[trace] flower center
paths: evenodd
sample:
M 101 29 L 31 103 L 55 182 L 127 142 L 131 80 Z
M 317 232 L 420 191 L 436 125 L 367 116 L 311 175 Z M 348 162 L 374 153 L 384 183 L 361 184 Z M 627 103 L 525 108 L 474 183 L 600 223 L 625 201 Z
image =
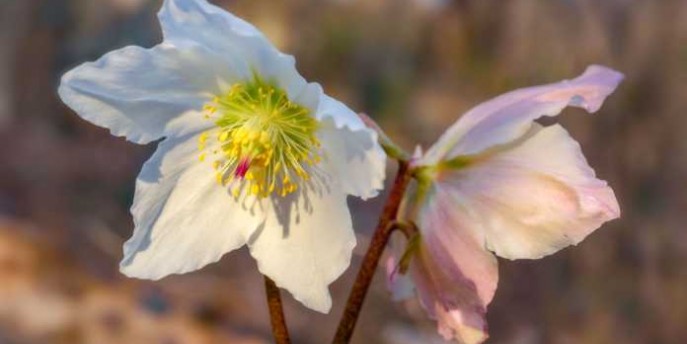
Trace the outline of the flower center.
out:
M 238 197 L 244 191 L 264 198 L 275 192 L 281 196 L 285 196 L 297 190 L 299 184 L 310 179 L 308 167 L 320 162 L 319 148 L 320 144 L 315 135 L 319 124 L 310 114 L 310 110 L 289 100 L 285 91 L 255 75 L 251 81 L 235 84 L 224 94 L 216 97 L 204 107 L 205 117 L 214 121 L 216 127 L 201 134 L 199 138 L 200 161 L 206 160 L 207 140 L 216 139 L 218 143 L 212 153 L 217 157 L 213 165 L 218 183 L 229 187 L 234 196 Z

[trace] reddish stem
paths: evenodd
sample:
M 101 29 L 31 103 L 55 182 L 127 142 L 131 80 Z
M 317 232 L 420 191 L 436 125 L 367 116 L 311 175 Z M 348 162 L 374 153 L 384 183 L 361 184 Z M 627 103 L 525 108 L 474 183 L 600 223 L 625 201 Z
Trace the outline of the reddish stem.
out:
M 362 308 L 366 295 L 376 271 L 379 261 L 389 239 L 391 234 L 395 228 L 392 224 L 396 220 L 401 202 L 406 189 L 411 178 L 409 171 L 409 166 L 407 161 L 400 161 L 398 171 L 388 198 L 376 229 L 364 258 L 357 276 L 351 291 L 334 339 L 332 343 L 349 343 Z
M 280 291 L 274 282 L 268 277 L 264 275 L 265 287 L 273 335 L 274 339 L 277 344 L 289 344 L 291 343 L 284 316 L 281 298 Z

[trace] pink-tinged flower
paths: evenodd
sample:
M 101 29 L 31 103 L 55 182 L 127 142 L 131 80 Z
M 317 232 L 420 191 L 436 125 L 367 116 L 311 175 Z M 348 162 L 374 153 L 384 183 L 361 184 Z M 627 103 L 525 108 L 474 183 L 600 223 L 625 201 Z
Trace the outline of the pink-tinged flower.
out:
M 418 180 L 405 202 L 405 215 L 416 223 L 420 231 L 420 239 L 411 249 L 411 260 L 401 260 L 401 266 L 409 268 L 406 275 L 397 273 L 398 263 L 388 263 L 390 284 L 397 298 L 412 282 L 424 308 L 438 323 L 439 332 L 447 339 L 454 339 L 462 343 L 481 343 L 488 337 L 485 316 L 487 306 L 493 298 L 498 278 L 497 260 L 493 254 L 508 259 L 537 259 L 578 243 L 605 222 L 617 218 L 620 213 L 615 195 L 607 183 L 596 178 L 594 171 L 588 165 L 577 142 L 559 124 L 545 127 L 533 121 L 543 116 L 555 116 L 568 106 L 580 107 L 591 113 L 596 112 L 622 79 L 621 73 L 599 66 L 591 66 L 580 76 L 574 79 L 553 84 L 516 90 L 479 105 L 460 118 L 428 152 L 414 160 Z
M 373 197 L 383 185 L 386 158 L 374 131 L 367 129 L 357 115 L 342 103 L 326 95 L 318 84 L 308 82 L 296 71 L 294 58 L 277 50 L 256 27 L 203 0 L 164 0 L 159 15 L 164 41 L 151 49 L 128 47 L 109 53 L 96 61 L 79 66 L 64 75 L 58 90 L 62 100 L 83 118 L 133 142 L 143 144 L 160 140 L 157 150 L 145 164 L 137 180 L 132 212 L 135 227 L 133 236 L 125 243 L 121 271 L 131 277 L 154 279 L 195 270 L 220 259 L 222 255 L 246 245 L 262 273 L 290 292 L 307 307 L 322 312 L 330 311 L 331 301 L 328 285 L 348 268 L 355 240 L 346 196 Z

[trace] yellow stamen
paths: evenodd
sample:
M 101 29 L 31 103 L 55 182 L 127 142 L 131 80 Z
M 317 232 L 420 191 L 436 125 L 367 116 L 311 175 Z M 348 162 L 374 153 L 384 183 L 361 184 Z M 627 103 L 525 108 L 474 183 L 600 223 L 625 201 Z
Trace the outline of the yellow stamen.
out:
M 218 184 L 223 185 L 228 184 L 233 195 L 238 197 L 243 190 L 259 197 L 267 197 L 272 193 L 285 196 L 298 190 L 300 184 L 310 180 L 309 170 L 320 161 L 320 143 L 317 138 L 318 122 L 311 115 L 309 109 L 291 101 L 284 90 L 254 75 L 252 80 L 232 85 L 227 93 L 214 97 L 212 101 L 204 106 L 205 116 L 212 119 L 216 125 L 213 136 L 217 141 L 213 153 L 217 154 L 213 163 Z M 207 146 L 209 134 L 205 132 L 198 137 L 198 146 L 201 151 Z M 201 152 L 199 159 L 203 162 L 206 158 L 206 152 Z

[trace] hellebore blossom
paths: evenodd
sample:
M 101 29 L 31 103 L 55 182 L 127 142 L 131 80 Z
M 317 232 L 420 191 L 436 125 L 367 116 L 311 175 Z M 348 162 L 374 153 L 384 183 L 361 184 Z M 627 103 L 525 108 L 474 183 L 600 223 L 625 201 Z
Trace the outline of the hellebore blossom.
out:
M 533 121 L 543 116 L 556 116 L 567 106 L 580 107 L 591 113 L 596 112 L 622 79 L 622 74 L 601 66 L 590 66 L 583 74 L 572 80 L 513 91 L 479 105 L 465 114 L 424 154 L 413 160 L 418 182 L 405 200 L 405 216 L 416 223 L 420 234 L 403 256 L 389 262 L 388 267 L 390 287 L 397 298 L 407 297 L 412 285 L 429 316 L 437 321 L 440 334 L 447 340 L 454 339 L 462 343 L 481 343 L 487 338 L 486 309 L 493 297 L 497 285 L 498 273 L 496 255 L 508 259 L 535 259 L 554 253 L 567 246 L 577 244 L 605 222 L 619 217 L 619 207 L 613 191 L 604 181 L 597 179 L 585 159 L 578 143 L 559 125 L 543 126 Z
M 262 272 L 308 307 L 326 313 L 331 307 L 328 285 L 348 267 L 355 240 L 346 199 L 348 194 L 364 198 L 374 197 L 383 186 L 385 155 L 377 143 L 376 133 L 366 128 L 356 114 L 338 101 L 326 95 L 318 84 L 306 82 L 296 70 L 294 58 L 279 51 L 254 26 L 203 0 L 165 0 L 159 13 L 164 39 L 162 43 L 150 49 L 128 47 L 109 53 L 94 63 L 86 63 L 65 74 L 59 88 L 61 99 L 85 119 L 133 142 L 143 144 L 162 139 L 154 155 L 145 163 L 137 180 L 132 213 L 135 225 L 134 234 L 125 244 L 121 271 L 130 277 L 158 279 L 171 274 L 192 271 L 219 260 L 222 255 L 246 244 Z

